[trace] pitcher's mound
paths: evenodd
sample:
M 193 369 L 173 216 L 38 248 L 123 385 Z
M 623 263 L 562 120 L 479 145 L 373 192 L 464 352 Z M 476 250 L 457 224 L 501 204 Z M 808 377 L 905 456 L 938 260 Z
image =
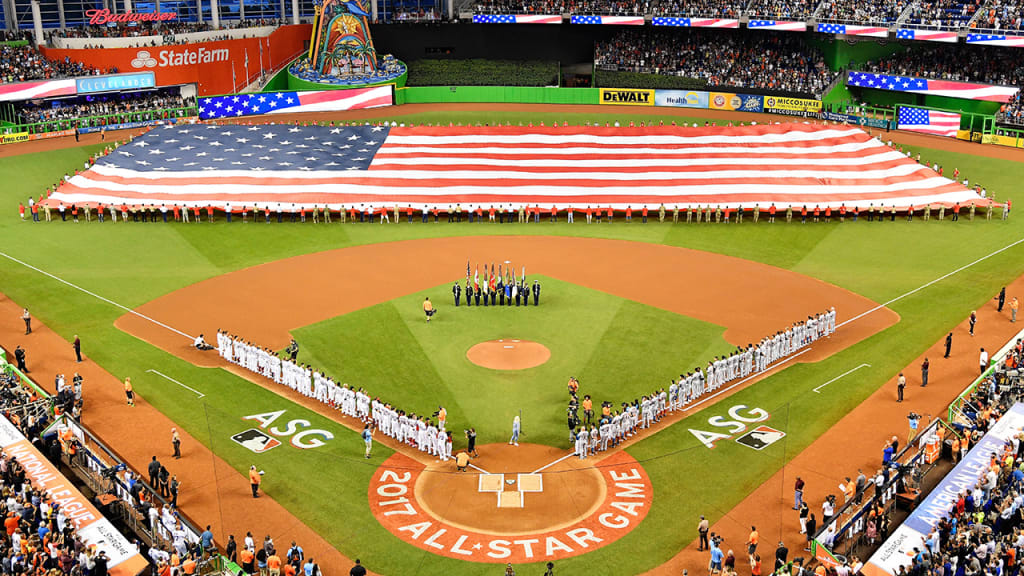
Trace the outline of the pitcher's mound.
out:
M 503 339 L 479 343 L 468 350 L 466 355 L 471 362 L 477 365 L 496 370 L 519 370 L 535 367 L 547 362 L 551 355 L 550 350 L 543 345 L 536 342 L 514 339 Z

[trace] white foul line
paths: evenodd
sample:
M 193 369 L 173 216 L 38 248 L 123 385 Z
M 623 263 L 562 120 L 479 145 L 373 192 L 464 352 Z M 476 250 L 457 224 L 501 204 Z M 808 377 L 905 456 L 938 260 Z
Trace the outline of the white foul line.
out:
M 145 315 L 137 312 L 129 308 L 65 280 L 0 251 L 0 255 L 10 260 L 42 274 L 100 300 L 112 305 L 178 334 L 193 341 L 194 337 Z
M 860 369 L 864 367 L 870 367 L 870 364 L 863 363 L 856 367 L 844 373 L 813 389 L 813 392 L 820 394 L 820 389 L 842 378 L 847 375 Z
M 177 384 L 182 387 L 187 389 L 198 395 L 198 398 L 202 398 L 206 395 L 194 389 L 156 370 L 148 369 L 146 372 L 154 373 L 172 382 Z
M 1024 237 L 1014 242 L 957 269 L 892 299 L 888 301 L 840 323 L 835 327 L 838 328 L 886 307 L 891 304 L 926 288 L 989 258 L 1024 242 Z
M 532 472 L 532 474 L 536 474 L 569 458 L 575 456 L 575 452 L 570 452 L 570 453 Z
M 489 472 L 471 463 L 468 463 L 468 466 L 473 468 L 479 471 L 484 474 L 490 474 Z

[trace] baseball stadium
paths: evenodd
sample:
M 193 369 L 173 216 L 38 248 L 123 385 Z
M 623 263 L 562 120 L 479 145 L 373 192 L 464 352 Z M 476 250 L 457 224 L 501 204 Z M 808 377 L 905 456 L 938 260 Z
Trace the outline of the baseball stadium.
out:
M 1024 544 L 1024 330 L 1015 321 L 1024 290 L 1024 221 L 1012 212 L 1024 170 L 1024 5 L 1015 0 L 279 0 L 4 0 L 0 10 L 0 324 L 0 566 L 8 576 L 674 575 L 899 576 L 1016 576 Z

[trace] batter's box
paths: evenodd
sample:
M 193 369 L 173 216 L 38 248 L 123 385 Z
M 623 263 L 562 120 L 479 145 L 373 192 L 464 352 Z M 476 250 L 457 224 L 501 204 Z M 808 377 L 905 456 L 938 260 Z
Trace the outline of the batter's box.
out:
M 539 474 L 529 473 L 531 474 L 517 474 L 517 481 L 519 492 L 543 492 L 543 487 L 542 476 Z
M 503 489 L 504 479 L 504 474 L 481 473 L 479 479 L 478 492 L 494 492 L 501 493 Z
M 498 508 L 523 508 L 523 496 L 521 492 L 517 491 L 506 491 L 498 493 Z

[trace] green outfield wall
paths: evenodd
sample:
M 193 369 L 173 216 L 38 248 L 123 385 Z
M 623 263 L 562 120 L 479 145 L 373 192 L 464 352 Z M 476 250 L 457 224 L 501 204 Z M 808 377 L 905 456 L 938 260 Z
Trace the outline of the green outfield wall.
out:
M 438 87 L 407 87 L 396 90 L 396 104 L 433 103 L 523 103 L 548 104 L 599 104 L 599 90 L 595 88 L 522 87 L 460 86 L 440 86 Z

